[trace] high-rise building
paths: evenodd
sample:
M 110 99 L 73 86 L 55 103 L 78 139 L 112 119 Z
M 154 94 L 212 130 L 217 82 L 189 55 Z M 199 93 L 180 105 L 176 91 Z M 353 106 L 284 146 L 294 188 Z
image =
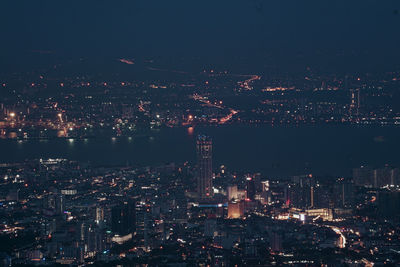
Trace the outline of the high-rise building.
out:
M 351 91 L 350 89 L 351 96 L 350 111 L 350 115 L 353 116 L 357 116 L 359 115 L 360 103 L 360 89 L 352 89 Z
M 399 217 L 400 211 L 400 192 L 385 190 L 381 190 L 383 191 L 379 191 L 377 196 L 378 212 L 379 216 L 380 216 L 387 219 L 398 219 L 400 216 Z
M 59 214 L 63 214 L 65 209 L 65 196 L 61 194 L 58 194 L 56 200 L 56 213 Z
M 228 203 L 228 218 L 231 219 L 235 219 L 242 218 L 244 215 L 244 209 L 245 209 L 244 205 L 244 201 L 233 201 Z
M 210 198 L 213 196 L 212 179 L 212 141 L 210 137 L 203 135 L 199 135 L 197 139 L 197 154 L 198 172 L 197 176 L 198 190 L 199 198 Z
M 270 238 L 270 246 L 272 251 L 278 252 L 282 250 L 282 235 L 279 233 L 274 231 L 269 234 Z
M 361 167 L 353 169 L 353 180 L 355 185 L 358 186 L 372 186 L 373 181 L 372 177 L 373 169 L 366 166 L 361 166 Z
M 316 194 L 316 191 L 320 191 L 318 190 L 315 180 L 311 175 L 304 175 L 300 176 L 296 176 L 292 177 L 292 184 L 289 185 L 287 189 L 287 196 L 286 200 L 287 204 L 297 208 L 306 208 L 315 207 L 317 203 L 321 203 Z
M 334 185 L 333 190 L 333 195 L 332 199 L 334 203 L 334 207 L 337 208 L 351 208 L 354 204 L 354 187 L 352 182 L 351 181 L 342 178 L 338 179 Z
M 136 227 L 135 220 L 136 211 L 135 210 L 135 202 L 131 200 L 130 201 L 122 203 L 112 208 L 111 215 L 111 221 L 112 231 L 116 234 L 123 236 L 134 232 Z
M 246 178 L 246 189 L 247 199 L 252 200 L 254 200 L 254 197 L 256 192 L 254 179 L 250 176 Z
M 398 168 L 394 168 L 387 166 L 383 167 L 385 168 L 374 169 L 363 166 L 359 168 L 353 169 L 353 180 L 355 185 L 359 186 L 363 186 L 375 188 L 378 188 L 386 186 L 395 186 L 400 184 L 400 171 Z
M 231 185 L 233 186 L 228 186 L 227 190 L 228 194 L 228 200 L 231 201 L 233 199 L 234 200 L 238 198 L 238 190 L 237 185 Z
M 97 208 L 96 206 L 95 222 L 99 225 L 103 224 L 104 220 L 104 207 L 100 206 L 98 206 Z
M 151 208 L 147 205 L 150 203 L 146 203 L 143 198 L 142 200 L 137 202 L 135 207 L 136 213 L 136 217 L 135 221 L 136 223 L 135 240 L 140 244 L 147 248 L 149 247 L 152 240 L 151 239 L 152 232 L 153 226 L 152 213 Z

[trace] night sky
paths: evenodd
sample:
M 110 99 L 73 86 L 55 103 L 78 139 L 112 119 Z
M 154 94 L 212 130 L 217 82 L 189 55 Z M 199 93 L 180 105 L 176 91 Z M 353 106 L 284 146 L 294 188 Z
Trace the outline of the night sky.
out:
M 399 58 L 400 36 L 400 2 L 395 0 L 303 0 L 220 0 L 184 1 L 170 0 L 92 1 L 0 1 L 0 27 L 1 35 L 0 48 L 1 70 L 21 65 L 21 61 L 29 62 L 38 60 L 34 54 L 68 57 L 130 57 L 134 58 L 159 57 L 177 58 L 182 57 L 198 57 L 208 62 L 224 62 L 228 64 L 230 59 L 244 57 L 257 64 L 267 59 L 289 66 L 297 60 L 307 63 L 318 62 L 322 67 L 348 65 L 377 68 L 395 66 Z

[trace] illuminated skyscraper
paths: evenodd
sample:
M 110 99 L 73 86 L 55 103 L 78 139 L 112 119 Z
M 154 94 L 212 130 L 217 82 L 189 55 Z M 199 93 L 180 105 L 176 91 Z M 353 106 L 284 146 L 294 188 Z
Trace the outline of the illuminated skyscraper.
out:
M 199 198 L 209 198 L 213 196 L 212 179 L 212 142 L 211 138 L 204 135 L 199 135 L 197 139 L 197 153 L 198 173 L 197 178 Z
M 242 218 L 244 215 L 245 206 L 244 201 L 240 201 L 238 202 L 234 201 L 228 203 L 228 218 L 231 219 L 235 219 Z
M 357 116 L 359 115 L 360 103 L 360 89 L 352 89 L 351 91 L 350 89 L 351 96 L 350 111 L 350 115 L 353 116 Z
M 99 206 L 97 207 L 96 208 L 96 215 L 95 213 L 96 218 L 95 220 L 98 225 L 103 224 L 104 220 L 104 207 L 100 206 Z

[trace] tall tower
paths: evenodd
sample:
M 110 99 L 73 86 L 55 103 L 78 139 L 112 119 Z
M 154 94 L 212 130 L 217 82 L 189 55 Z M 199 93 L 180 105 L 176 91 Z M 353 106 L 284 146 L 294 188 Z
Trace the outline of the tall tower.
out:
M 350 111 L 350 115 L 353 116 L 357 116 L 359 115 L 360 103 L 360 89 L 352 89 L 350 90 L 351 96 Z
M 247 199 L 252 200 L 254 200 L 254 198 L 256 191 L 255 187 L 255 183 L 252 177 L 248 176 L 246 179 L 246 189 Z
M 210 198 L 213 196 L 212 179 L 212 141 L 210 137 L 203 135 L 199 135 L 197 139 L 197 153 L 198 173 L 197 177 L 198 189 L 199 197 L 203 199 L 206 198 Z

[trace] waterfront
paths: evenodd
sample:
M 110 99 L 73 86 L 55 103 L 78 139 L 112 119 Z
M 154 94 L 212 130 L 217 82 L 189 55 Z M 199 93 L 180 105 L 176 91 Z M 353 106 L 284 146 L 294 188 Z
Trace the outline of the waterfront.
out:
M 85 162 L 89 162 L 96 165 L 127 165 L 142 166 L 175 162 L 195 161 L 195 136 L 200 133 L 206 133 L 212 136 L 214 144 L 214 167 L 224 164 L 231 169 L 246 171 L 260 171 L 268 175 L 290 175 L 308 172 L 325 175 L 340 175 L 347 176 L 351 174 L 351 169 L 362 164 L 368 165 L 381 166 L 385 164 L 400 165 L 399 153 L 400 149 L 400 128 L 394 127 L 336 127 L 332 126 L 304 127 L 267 127 L 228 126 L 224 127 L 201 127 L 193 129 L 192 133 L 186 128 L 165 129 L 136 137 L 102 137 L 87 139 L 62 139 L 17 141 L 13 140 L 0 140 L 0 162 L 18 162 L 26 159 L 49 158 L 63 158 Z

